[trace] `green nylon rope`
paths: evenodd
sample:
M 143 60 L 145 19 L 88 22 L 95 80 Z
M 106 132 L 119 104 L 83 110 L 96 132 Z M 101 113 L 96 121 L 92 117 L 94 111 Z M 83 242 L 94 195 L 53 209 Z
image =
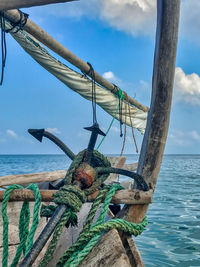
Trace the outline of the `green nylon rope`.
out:
M 112 198 L 116 191 L 123 188 L 118 184 L 114 184 L 110 189 L 108 194 L 102 206 L 100 215 L 97 221 L 88 229 L 83 229 L 86 231 L 82 231 L 77 241 L 73 245 L 73 246 L 68 249 L 60 260 L 57 266 L 62 267 L 60 266 L 69 267 L 77 267 L 80 263 L 88 254 L 97 243 L 103 232 L 110 230 L 115 228 L 136 236 L 142 233 L 143 229 L 147 224 L 147 218 L 145 217 L 143 221 L 139 224 L 131 223 L 121 219 L 113 219 L 108 222 L 104 223 L 105 217 L 107 213 L 110 202 Z
M 144 228 L 143 224 L 141 229 L 139 224 L 130 224 L 128 229 L 127 225 L 123 227 L 120 225 L 123 224 L 123 220 L 119 221 L 116 221 L 116 223 L 113 219 L 111 223 L 107 225 L 107 223 L 102 225 L 104 222 L 108 209 L 110 202 L 116 191 L 122 189 L 122 187 L 118 184 L 114 184 L 110 189 L 108 193 L 102 206 L 100 215 L 97 221 L 92 226 L 88 227 L 87 222 L 89 221 L 87 218 L 86 224 L 83 229 L 77 241 L 67 250 L 59 261 L 57 265 L 58 267 L 65 266 L 78 266 L 78 265 L 83 259 L 91 250 L 93 247 L 98 241 L 103 231 L 105 231 L 116 227 L 126 231 L 127 232 L 132 233 L 136 235 L 140 233 L 136 231 L 143 229 Z M 101 199 L 100 193 L 97 198 Z M 137 229 L 132 230 L 135 225 Z M 92 209 L 91 210 L 88 216 L 88 219 L 91 213 Z M 105 188 L 105 193 L 108 188 Z
M 26 188 L 33 191 L 35 196 L 35 203 L 33 213 L 33 221 L 29 232 L 30 213 L 29 204 L 30 203 L 25 202 L 23 203 L 22 208 L 20 213 L 19 224 L 19 236 L 20 242 L 17 248 L 17 250 L 15 256 L 11 265 L 11 267 L 15 267 L 18 263 L 22 253 L 22 251 L 24 255 L 26 255 L 32 246 L 35 233 L 38 223 L 38 218 L 39 210 L 41 202 L 41 196 L 37 185 L 33 184 L 31 184 Z M 3 223 L 3 250 L 2 265 L 3 267 L 7 267 L 8 263 L 8 228 L 9 222 L 7 214 L 7 206 L 11 192 L 16 189 L 23 189 L 23 187 L 15 184 L 10 186 L 5 191 L 2 203 L 2 210 L 1 208 Z
M 101 202 L 99 201 L 101 200 L 103 196 L 103 191 L 101 194 L 101 191 L 98 195 L 98 196 L 95 201 L 95 203 L 92 207 L 88 215 L 88 217 L 86 221 L 86 223 L 76 242 L 66 251 L 60 259 L 57 265 L 58 266 L 63 266 L 69 259 L 73 254 L 76 255 L 76 252 L 82 249 L 83 247 L 86 243 L 85 235 L 87 234 L 91 227 L 91 224 L 95 214 L 93 209 L 97 209 Z M 120 185 L 116 184 L 114 184 L 111 189 L 110 189 L 102 206 L 101 213 L 97 221 L 99 221 L 100 219 L 99 220 L 100 216 L 103 221 L 107 213 L 108 207 L 112 198 L 115 193 L 115 191 L 122 188 Z M 105 194 L 108 190 L 108 187 L 105 187 L 104 192 Z M 93 215 L 92 219 L 91 220 L 92 213 Z M 98 201 L 98 206 L 97 204 Z
M 89 254 L 92 249 L 97 243 L 102 233 L 109 230 L 114 229 L 120 230 L 132 235 L 136 236 L 142 233 L 144 228 L 147 224 L 148 223 L 146 215 L 144 219 L 140 224 L 131 223 L 122 219 L 113 219 L 103 224 L 97 225 L 91 229 L 90 230 L 85 237 L 85 238 L 89 240 L 90 239 L 89 243 L 80 251 L 79 251 L 73 255 L 72 256 L 67 262 L 64 266 L 65 267 L 77 267 L 84 258 Z
M 65 227 L 66 223 L 68 223 L 70 215 L 70 212 L 66 212 L 62 217 L 60 222 L 58 223 L 54 232 L 52 240 L 41 262 L 39 265 L 39 267 L 43 267 L 47 266 L 47 265 L 52 258 L 57 245 L 57 243 L 62 232 L 64 227 Z M 81 233 L 88 230 L 90 227 L 97 210 L 105 194 L 106 194 L 108 190 L 107 188 L 102 190 L 101 190 L 98 195 L 94 202 L 93 201 L 92 207 L 86 221 L 86 223 Z M 70 220 L 73 221 L 78 221 L 76 220 Z M 72 225 L 74 225 L 73 222 Z
M 113 117 L 108 128 L 106 132 L 106 136 L 103 137 L 98 145 L 96 149 L 97 150 L 99 149 L 103 142 L 110 130 L 112 126 L 114 121 L 116 118 L 116 116 L 120 106 L 120 102 L 117 106 L 117 108 Z M 118 89 L 117 94 L 120 100 L 121 102 L 124 97 L 125 97 L 123 92 L 118 86 Z
M 82 206 L 82 204 L 86 201 L 86 197 L 84 191 L 83 191 L 79 188 L 76 186 L 69 185 L 65 185 L 55 194 L 54 195 L 54 201 L 57 205 L 64 204 L 68 207 L 68 209 L 64 214 L 59 222 L 58 222 L 54 231 L 53 237 L 41 262 L 39 266 L 39 267 L 43 267 L 47 265 L 48 263 L 52 258 L 57 245 L 57 243 L 62 232 L 66 224 L 67 224 L 67 228 L 70 224 L 73 226 L 77 224 L 77 217 L 75 213 L 73 212 L 78 212 Z M 42 211 L 42 213 L 46 212 L 44 205 L 43 207 L 44 211 Z
M 101 211 L 99 217 L 95 223 L 90 227 L 87 232 L 83 232 L 82 236 L 80 235 L 79 239 L 83 238 L 86 238 L 86 234 L 91 231 L 92 228 L 103 223 L 107 214 L 110 203 L 114 195 L 117 190 L 123 189 L 123 187 L 122 186 L 118 184 L 114 184 L 109 190 L 109 191 L 101 208 Z M 76 248 L 75 252 L 71 255 L 69 259 L 64 266 L 68 266 L 72 264 L 73 267 L 74 261 L 77 261 L 78 258 L 78 264 L 82 261 L 85 256 L 90 252 L 93 247 L 98 241 L 101 234 L 96 234 L 88 243 L 88 245 L 86 242 L 86 246 L 81 250 L 77 248 Z M 90 247 L 88 250 L 88 246 Z M 81 244 L 80 247 L 81 249 Z

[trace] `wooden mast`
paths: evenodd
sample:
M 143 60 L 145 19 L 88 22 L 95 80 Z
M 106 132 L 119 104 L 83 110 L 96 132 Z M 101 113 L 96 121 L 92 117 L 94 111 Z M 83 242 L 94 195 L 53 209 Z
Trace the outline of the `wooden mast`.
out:
M 70 51 L 68 49 L 58 42 L 46 32 L 32 21 L 28 18 L 27 21 L 24 27 L 25 32 L 26 31 L 34 37 L 39 41 L 45 45 L 50 49 L 65 59 L 78 68 L 83 72 L 88 74 L 89 77 L 90 75 L 90 66 L 85 62 L 79 58 Z M 115 93 L 118 91 L 114 85 L 108 81 L 106 80 L 99 74 L 95 71 L 95 78 L 96 82 L 109 90 L 114 92 Z M 5 17 L 11 21 L 16 22 L 20 20 L 20 15 L 18 10 L 9 10 L 5 12 L 4 13 Z M 149 108 L 143 105 L 136 100 L 128 96 L 128 99 L 129 103 L 134 105 L 140 109 L 146 112 L 150 109 Z
M 137 172 L 143 176 L 150 188 L 154 190 L 155 188 L 160 168 L 165 146 L 169 124 L 171 104 L 173 89 L 175 69 L 176 56 L 178 36 L 178 31 L 180 7 L 180 0 L 157 0 L 157 19 L 156 42 L 154 60 L 154 64 L 152 86 L 152 91 L 151 104 L 146 129 L 139 160 Z M 145 215 L 149 205 L 134 205 L 132 206 L 126 206 L 123 211 L 122 217 L 134 222 L 140 222 Z
M 8 10 L 11 9 L 15 9 L 27 7 L 38 6 L 51 4 L 60 3 L 75 1 L 78 1 L 76 0 L 1 0 L 0 3 L 0 11 Z

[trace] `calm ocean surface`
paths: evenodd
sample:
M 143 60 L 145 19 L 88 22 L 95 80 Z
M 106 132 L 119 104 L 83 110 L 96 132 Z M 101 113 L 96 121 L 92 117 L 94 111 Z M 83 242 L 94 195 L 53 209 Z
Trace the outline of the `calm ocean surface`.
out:
M 161 267 L 170 266 L 185 267 L 200 266 L 200 155 L 166 155 L 164 158 L 156 189 L 154 196 L 154 201 L 147 212 L 149 223 L 147 228 L 142 235 L 136 238 L 136 243 L 141 253 L 146 266 L 149 267 Z M 8 156 L 0 155 L 0 176 L 12 174 L 17 174 L 57 170 L 67 168 L 71 162 L 63 155 L 16 155 Z M 127 155 L 127 163 L 136 162 L 138 158 L 136 155 Z

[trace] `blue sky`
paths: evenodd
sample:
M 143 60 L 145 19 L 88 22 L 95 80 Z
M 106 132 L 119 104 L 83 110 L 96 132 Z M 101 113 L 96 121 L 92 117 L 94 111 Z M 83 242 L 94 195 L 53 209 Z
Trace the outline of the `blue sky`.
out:
M 72 3 L 61 4 L 25 9 L 24 11 L 30 14 L 30 18 L 83 60 L 91 63 L 97 72 L 108 77 L 131 96 L 136 96 L 136 99 L 144 104 L 149 105 L 151 93 L 151 83 L 153 64 L 156 13 L 154 0 L 128 0 L 124 1 L 110 0 L 86 0 Z M 0 154 L 61 153 L 49 140 L 44 140 L 42 144 L 32 138 L 27 132 L 27 128 L 47 128 L 58 136 L 76 153 L 87 146 L 89 135 L 83 128 L 92 124 L 92 107 L 90 103 L 69 89 L 36 63 L 11 37 L 7 34 L 7 45 L 8 53 L 6 65 L 4 83 L 0 90 Z M 200 126 L 199 122 L 200 112 L 200 39 L 199 35 L 200 19 L 199 15 L 200 5 L 199 0 L 183 0 L 181 7 L 181 17 L 173 101 L 169 133 L 165 153 L 200 153 Z M 120 153 L 123 140 L 119 136 L 119 123 L 116 121 L 101 147 L 100 151 L 104 153 Z M 112 118 L 98 107 L 97 116 L 101 128 L 106 131 Z M 131 135 L 130 128 L 124 153 L 136 153 Z M 136 137 L 139 148 L 143 137 L 135 130 Z M 62 59 L 65 64 L 70 65 Z

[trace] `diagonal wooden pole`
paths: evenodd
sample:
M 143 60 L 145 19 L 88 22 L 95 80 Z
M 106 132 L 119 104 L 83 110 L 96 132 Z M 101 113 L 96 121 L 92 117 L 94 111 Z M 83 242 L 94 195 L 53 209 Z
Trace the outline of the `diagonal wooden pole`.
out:
M 69 50 L 57 41 L 41 28 L 28 18 L 27 21 L 24 27 L 25 32 L 26 31 L 38 40 L 60 56 L 65 59 L 85 73 L 89 76 L 91 75 L 90 70 L 90 66 L 85 62 L 75 55 Z M 99 74 L 95 71 L 94 70 L 95 75 L 95 79 L 97 83 L 106 88 L 114 93 L 118 93 L 118 90 L 113 84 L 106 80 Z M 11 21 L 17 23 L 20 19 L 20 14 L 18 10 L 9 10 L 4 12 L 5 17 Z M 136 100 L 128 96 L 127 99 L 129 103 L 146 112 L 150 109 L 149 108 L 143 105 Z
M 0 3 L 0 11 L 8 10 L 11 9 L 15 9 L 29 7 L 45 5 L 58 3 L 62 3 L 76 1 L 78 0 L 1 0 Z

